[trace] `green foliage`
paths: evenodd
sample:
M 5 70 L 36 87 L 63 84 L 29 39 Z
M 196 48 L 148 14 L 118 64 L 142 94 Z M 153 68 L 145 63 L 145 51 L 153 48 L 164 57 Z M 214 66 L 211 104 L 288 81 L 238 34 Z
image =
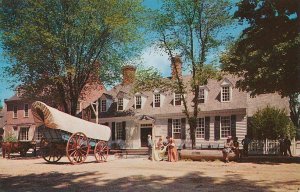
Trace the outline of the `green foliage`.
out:
M 164 86 L 174 90 L 178 93 L 182 95 L 182 99 L 184 108 L 183 112 L 187 117 L 190 128 L 190 134 L 193 148 L 195 145 L 195 130 L 196 126 L 195 119 L 198 115 L 199 107 L 198 99 L 199 91 L 199 86 L 207 84 L 208 79 L 218 78 L 218 73 L 215 67 L 211 65 L 205 65 L 207 62 L 207 55 L 216 49 L 222 44 L 227 42 L 227 36 L 222 33 L 226 26 L 230 25 L 233 21 L 229 13 L 230 6 L 230 2 L 226 0 L 221 0 L 217 1 L 213 0 L 164 0 L 160 12 L 153 14 L 152 19 L 151 27 L 156 33 L 158 42 L 156 42 L 159 48 L 160 48 L 166 52 L 170 58 L 172 66 L 178 61 L 178 56 L 183 59 L 189 70 L 191 71 L 192 77 L 189 85 L 181 79 L 177 72 L 175 72 L 176 80 L 173 80 L 174 87 L 167 82 L 160 82 L 163 80 L 158 80 L 157 75 L 154 75 L 154 79 L 148 78 L 146 73 L 147 81 L 158 87 Z M 191 111 L 184 96 L 187 92 L 194 92 L 193 107 L 193 111 Z
M 292 138 L 296 137 L 295 136 L 296 130 L 293 124 L 287 115 L 285 111 L 285 110 L 274 107 L 267 106 L 267 107 L 263 109 L 259 109 L 253 116 L 252 121 L 251 119 L 253 136 L 258 139 L 277 139 L 283 136 L 288 136 Z
M 136 78 L 134 83 L 133 90 L 132 90 L 135 94 L 136 92 L 149 91 L 153 91 L 156 89 L 163 91 L 174 90 L 175 88 L 174 82 L 173 82 L 166 78 L 162 78 L 160 72 L 155 69 L 151 67 L 149 68 L 143 68 L 138 70 L 136 76 Z
M 3 142 L 17 142 L 18 140 L 16 136 L 13 136 L 15 135 L 11 132 L 8 132 L 6 136 L 4 137 Z
M 282 96 L 288 96 L 290 100 L 291 118 L 295 126 L 299 128 L 300 116 L 300 107 L 299 103 L 300 87 L 299 85 L 300 81 L 299 48 L 300 44 L 299 17 L 299 8 L 300 4 L 298 0 L 285 1 L 287 0 L 271 1 L 264 0 L 262 1 L 253 1 L 243 0 L 238 5 L 238 9 L 235 14 L 235 18 L 239 19 L 242 22 L 249 22 L 249 27 L 244 30 L 240 38 L 222 55 L 221 60 L 223 64 L 223 70 L 227 71 L 233 74 L 244 77 L 235 84 L 241 89 L 249 92 L 253 95 L 277 92 Z
M 140 29 L 144 13 L 141 0 L 63 0 L 43 1 L 27 0 L 25 1 L 17 0 L 11 1 L 1 1 L 0 8 L 0 28 L 2 36 L 3 47 L 8 56 L 11 60 L 12 65 L 7 68 L 7 74 L 13 76 L 21 84 L 26 96 L 31 98 L 42 97 L 47 100 L 53 101 L 55 98 L 59 104 L 72 105 L 64 107 L 67 112 L 70 107 L 72 115 L 76 110 L 77 102 L 80 95 L 93 76 L 105 84 L 112 84 L 120 79 L 119 71 L 122 65 L 136 56 L 142 47 L 142 34 Z

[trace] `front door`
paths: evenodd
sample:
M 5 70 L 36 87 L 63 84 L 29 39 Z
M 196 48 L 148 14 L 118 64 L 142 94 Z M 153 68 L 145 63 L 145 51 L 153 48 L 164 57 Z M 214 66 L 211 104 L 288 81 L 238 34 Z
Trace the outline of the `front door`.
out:
M 148 147 L 148 136 L 149 134 L 152 135 L 152 128 L 150 127 L 145 128 L 147 127 L 143 128 L 141 128 L 141 147 Z

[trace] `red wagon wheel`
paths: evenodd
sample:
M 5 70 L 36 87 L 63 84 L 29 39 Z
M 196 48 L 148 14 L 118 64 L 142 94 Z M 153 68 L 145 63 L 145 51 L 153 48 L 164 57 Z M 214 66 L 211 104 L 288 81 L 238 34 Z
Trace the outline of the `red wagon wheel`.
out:
M 69 160 L 72 164 L 79 164 L 83 163 L 86 159 L 89 153 L 90 148 L 89 141 L 85 134 L 81 132 L 76 132 L 78 133 L 71 134 L 73 135 L 69 138 L 66 149 L 66 153 Z
M 107 160 L 108 156 L 109 149 L 107 143 L 108 142 L 103 141 L 99 141 L 96 145 L 94 150 L 94 154 L 97 162 L 103 162 Z
M 55 163 L 59 161 L 62 158 L 63 154 L 56 146 L 55 144 L 48 141 L 44 138 L 42 138 L 40 142 L 40 148 L 41 154 L 44 160 L 49 163 Z

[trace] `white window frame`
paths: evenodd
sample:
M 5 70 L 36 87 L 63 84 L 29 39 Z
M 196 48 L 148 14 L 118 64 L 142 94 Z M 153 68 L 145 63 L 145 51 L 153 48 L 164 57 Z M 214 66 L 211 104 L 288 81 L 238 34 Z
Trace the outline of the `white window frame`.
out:
M 118 98 L 117 103 L 117 111 L 123 111 L 124 109 L 124 99 L 122 98 Z M 119 108 L 121 105 L 122 109 L 119 109 Z
M 19 140 L 24 141 L 28 141 L 29 139 L 29 128 L 31 127 L 21 127 L 19 133 Z
M 220 134 L 221 138 L 225 139 L 226 138 L 229 136 L 231 136 L 231 116 L 221 116 L 220 119 Z M 225 129 L 227 130 L 224 130 Z
M 205 119 L 204 117 L 202 118 L 203 117 L 199 118 L 198 117 L 196 126 L 195 135 L 196 139 L 204 139 L 205 137 Z
M 13 118 L 16 119 L 18 118 L 18 106 L 17 105 L 13 105 Z
M 174 99 L 173 105 L 176 106 L 181 106 L 182 104 L 182 98 L 183 100 L 182 96 L 183 97 L 182 95 L 178 93 L 174 93 L 173 101 Z M 176 105 L 176 98 L 178 101 L 178 95 L 180 99 L 180 105 Z
M 27 118 L 29 117 L 29 104 L 25 103 L 24 106 L 24 117 Z M 26 107 L 27 105 L 27 109 L 26 111 Z
M 142 107 L 142 96 L 138 95 L 136 96 L 135 97 L 135 109 L 141 109 Z M 139 108 L 136 106 L 141 106 Z
M 161 95 L 159 93 L 155 93 L 153 97 L 153 106 L 154 108 L 158 108 L 161 107 Z M 159 106 L 156 106 L 156 104 L 159 104 Z
M 205 103 L 206 101 L 206 93 L 204 92 L 206 92 L 205 88 L 199 88 L 198 99 L 199 103 L 202 104 L 200 103 Z M 203 98 L 203 102 L 199 102 L 202 100 Z M 202 92 L 203 90 L 203 96 L 202 94 L 201 90 Z
M 122 140 L 123 136 L 123 127 L 122 122 L 116 122 L 115 129 L 115 133 L 116 135 L 115 136 L 116 140 Z
M 181 139 L 181 119 L 172 119 L 172 135 L 174 139 Z M 178 134 L 179 136 L 179 138 L 174 136 L 176 135 L 174 134 Z
M 221 87 L 221 102 L 230 102 L 231 100 L 232 90 L 230 85 L 225 85 Z M 228 100 L 224 100 L 225 95 L 223 94 L 225 94 L 224 91 L 225 88 L 228 88 L 228 92 L 225 93 L 228 94 Z
M 40 128 L 38 127 L 37 126 L 35 133 L 36 136 L 35 137 L 36 140 L 42 140 L 40 139 L 44 136 L 43 135 Z
M 100 100 L 101 104 L 101 112 L 106 112 L 107 110 L 107 102 L 104 98 L 103 100 Z M 104 106 L 105 106 L 105 107 L 104 108 Z

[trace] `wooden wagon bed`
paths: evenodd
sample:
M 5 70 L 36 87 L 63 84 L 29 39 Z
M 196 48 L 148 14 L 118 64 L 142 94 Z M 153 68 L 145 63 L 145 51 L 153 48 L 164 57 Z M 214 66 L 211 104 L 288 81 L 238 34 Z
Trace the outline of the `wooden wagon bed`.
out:
M 72 164 L 79 164 L 85 161 L 91 148 L 93 148 L 97 162 L 101 162 L 107 159 L 109 149 L 107 143 L 111 135 L 111 131 L 109 127 L 103 125 L 97 124 L 74 117 L 51 107 L 42 102 L 37 101 L 32 104 L 32 111 L 34 119 L 37 125 L 41 130 L 43 137 L 41 141 L 41 148 L 42 156 L 47 162 L 52 163 L 59 161 L 65 153 Z

